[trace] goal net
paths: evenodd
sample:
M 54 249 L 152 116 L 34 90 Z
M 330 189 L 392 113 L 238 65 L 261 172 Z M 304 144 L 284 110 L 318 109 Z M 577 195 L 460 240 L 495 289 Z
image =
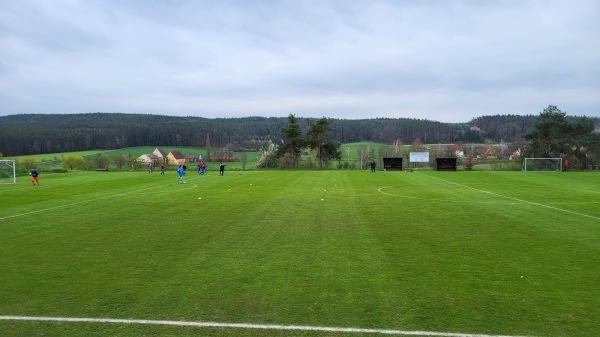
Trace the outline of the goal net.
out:
M 16 165 L 14 160 L 0 160 L 0 184 L 11 184 L 9 183 L 15 184 L 16 182 Z
M 555 172 L 560 172 L 562 169 L 562 158 L 525 158 L 523 164 L 523 171 L 534 171 Z

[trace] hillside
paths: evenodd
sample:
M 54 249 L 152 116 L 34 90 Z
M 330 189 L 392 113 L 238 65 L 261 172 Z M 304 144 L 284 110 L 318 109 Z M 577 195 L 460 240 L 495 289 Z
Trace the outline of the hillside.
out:
M 103 149 L 107 150 L 135 146 L 186 146 L 205 147 L 208 141 L 212 147 L 229 147 L 235 149 L 259 149 L 269 141 L 281 142 L 280 130 L 287 124 L 287 118 L 257 117 L 208 119 L 200 117 L 180 117 L 156 115 L 125 114 L 115 113 L 89 113 L 87 114 L 31 114 L 0 116 L 0 150 L 5 156 L 9 156 Z M 333 139 L 343 143 L 366 141 L 389 144 L 398 139 L 408 145 L 417 138 L 426 143 L 482 142 L 485 138 L 494 141 L 512 141 L 524 134 L 533 126 L 535 116 L 505 115 L 507 116 L 487 116 L 479 117 L 467 123 L 443 123 L 424 119 L 386 118 L 355 120 L 333 119 L 332 126 L 336 129 L 331 135 Z M 305 131 L 309 121 L 304 118 L 297 118 Z

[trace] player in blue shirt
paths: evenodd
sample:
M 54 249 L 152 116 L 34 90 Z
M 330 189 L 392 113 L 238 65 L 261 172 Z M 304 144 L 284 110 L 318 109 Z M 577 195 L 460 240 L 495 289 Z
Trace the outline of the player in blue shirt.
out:
M 183 177 L 184 173 L 183 164 L 179 164 L 177 172 L 178 172 L 178 179 L 180 183 L 183 183 Z

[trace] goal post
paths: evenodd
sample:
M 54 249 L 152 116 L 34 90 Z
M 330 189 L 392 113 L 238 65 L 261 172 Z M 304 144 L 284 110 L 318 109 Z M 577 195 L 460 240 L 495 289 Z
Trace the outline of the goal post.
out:
M 0 184 L 16 184 L 16 162 L 13 160 L 0 160 Z
M 543 172 L 560 172 L 562 169 L 562 158 L 524 158 L 522 171 L 526 172 L 530 171 Z

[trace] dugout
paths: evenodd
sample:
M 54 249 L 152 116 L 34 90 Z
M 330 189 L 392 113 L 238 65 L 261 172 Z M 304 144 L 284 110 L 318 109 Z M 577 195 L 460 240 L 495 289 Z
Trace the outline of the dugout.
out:
M 383 158 L 383 162 L 384 170 L 397 170 L 401 171 L 402 170 L 403 158 L 401 157 L 396 157 L 394 158 Z
M 450 158 L 436 158 L 436 170 L 439 171 L 456 171 L 457 169 L 457 158 L 453 157 L 448 157 Z

